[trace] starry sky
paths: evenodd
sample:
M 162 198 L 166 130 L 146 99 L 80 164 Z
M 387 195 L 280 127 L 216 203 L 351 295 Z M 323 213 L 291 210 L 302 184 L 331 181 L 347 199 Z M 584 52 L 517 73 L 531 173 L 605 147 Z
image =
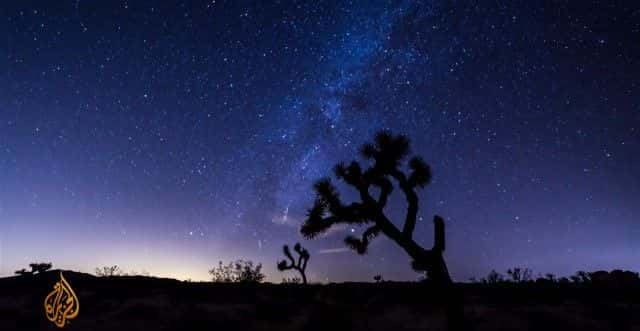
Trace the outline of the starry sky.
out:
M 6 276 L 34 261 L 52 261 L 55 267 L 91 272 L 95 267 L 116 264 L 126 271 L 183 279 L 208 280 L 207 270 L 220 260 L 249 259 L 263 263 L 269 282 L 296 275 L 276 271 L 282 245 L 301 241 L 311 254 L 308 275 L 312 281 L 371 280 L 376 273 L 393 280 L 416 280 L 407 255 L 392 242 L 379 236 L 364 257 L 345 250 L 344 236 L 360 228 L 340 227 L 315 240 L 302 240 L 298 229 L 313 200 L 312 182 L 330 173 L 335 162 L 353 160 L 360 146 L 382 128 L 409 136 L 413 150 L 432 166 L 434 181 L 420 193 L 421 207 L 415 237 L 428 248 L 432 243 L 432 215 L 441 214 L 447 222 L 447 259 L 452 276 L 459 281 L 516 266 L 565 276 L 579 270 L 640 268 L 640 4 L 636 2 L 546 1 L 307 1 L 147 1 L 3 1 L 0 10 L 0 276 Z M 390 201 L 389 214 L 397 220 L 403 215 L 405 203 L 398 195 Z

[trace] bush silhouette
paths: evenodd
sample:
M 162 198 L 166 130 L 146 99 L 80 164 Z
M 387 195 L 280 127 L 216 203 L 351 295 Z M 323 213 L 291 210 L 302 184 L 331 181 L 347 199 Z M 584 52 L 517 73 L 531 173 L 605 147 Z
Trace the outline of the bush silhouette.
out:
M 602 270 L 597 271 L 589 273 L 590 284 L 591 283 L 595 285 L 618 286 L 626 286 L 640 283 L 640 278 L 638 273 L 630 271 L 625 271 L 617 269 L 610 272 Z
M 40 273 L 44 273 L 52 268 L 52 263 L 30 263 L 29 266 L 31 269 L 31 271 L 27 271 L 25 268 L 21 269 L 14 272 L 16 275 L 28 275 Z
M 96 276 L 103 277 L 109 277 L 118 276 L 123 274 L 119 267 L 116 265 L 112 265 L 114 266 L 104 266 L 101 268 L 96 268 L 95 271 Z
M 284 284 L 298 284 L 302 283 L 302 279 L 298 277 L 294 277 L 290 278 L 283 278 L 281 283 Z
M 419 205 L 417 190 L 429 184 L 431 177 L 430 167 L 419 157 L 415 156 L 408 161 L 409 173 L 405 174 L 401 169 L 405 160 L 409 154 L 409 140 L 401 135 L 394 135 L 383 130 L 376 135 L 374 144 L 365 144 L 361 149 L 362 156 L 373 164 L 364 170 L 357 161 L 352 161 L 349 165 L 337 164 L 334 170 L 336 177 L 357 190 L 360 200 L 352 203 L 343 202 L 334 184 L 327 178 L 317 181 L 314 186 L 316 197 L 314 204 L 309 210 L 305 221 L 301 228 L 302 235 L 307 238 L 313 238 L 337 224 L 364 225 L 368 226 L 360 238 L 349 236 L 345 238 L 345 244 L 359 254 L 364 254 L 372 240 L 382 233 L 395 242 L 413 259 L 412 266 L 417 271 L 426 271 L 429 279 L 434 282 L 444 284 L 452 284 L 443 255 L 445 248 L 445 238 L 444 221 L 440 216 L 434 216 L 434 243 L 432 249 L 425 249 L 414 241 L 413 235 L 416 224 Z M 408 205 L 402 229 L 398 229 L 385 213 L 384 209 L 395 186 L 399 187 Z M 378 188 L 380 193 L 376 197 L 370 193 L 370 188 Z
M 575 274 L 569 277 L 572 282 L 575 283 L 584 283 L 582 284 L 590 283 L 591 279 L 590 278 L 589 273 L 588 273 L 584 271 L 577 271 Z
M 52 268 L 52 264 L 50 263 L 31 263 L 29 265 L 32 270 L 32 273 L 43 273 L 47 271 Z
M 512 269 L 508 269 L 507 271 L 507 275 L 509 275 L 511 281 L 517 283 L 524 282 L 528 282 L 532 280 L 532 273 L 531 269 L 527 268 L 514 268 Z
M 483 283 L 494 284 L 499 283 L 504 281 L 504 276 L 496 271 L 494 270 L 492 270 L 483 281 Z
M 253 261 L 245 260 L 240 259 L 229 263 L 225 265 L 221 260 L 217 267 L 212 268 L 209 272 L 212 276 L 212 282 L 239 283 L 258 283 L 264 281 L 265 275 L 261 272 L 262 267 L 261 263 L 254 265 Z
M 18 270 L 14 272 L 16 275 L 20 275 L 24 276 L 25 275 L 29 275 L 33 274 L 33 271 L 28 271 L 24 268 L 19 270 Z
M 285 260 L 281 260 L 277 265 L 278 270 L 282 271 L 289 270 L 295 270 L 299 272 L 301 276 L 303 284 L 307 284 L 306 271 L 307 264 L 309 260 L 310 256 L 307 250 L 302 247 L 299 242 L 294 245 L 294 250 L 298 255 L 297 262 L 293 257 L 289 249 L 288 245 L 283 245 L 283 252 L 289 261 Z

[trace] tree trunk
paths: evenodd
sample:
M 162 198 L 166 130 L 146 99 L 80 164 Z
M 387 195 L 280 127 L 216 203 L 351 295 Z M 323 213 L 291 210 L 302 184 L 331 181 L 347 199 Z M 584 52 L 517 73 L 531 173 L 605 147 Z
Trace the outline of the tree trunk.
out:
M 305 273 L 301 271 L 300 273 L 301 273 L 303 284 L 305 284 L 306 286 L 307 282 L 307 279 Z
M 444 285 L 448 285 L 452 284 L 452 280 L 450 277 L 446 263 L 443 257 L 442 252 L 435 251 L 431 251 L 427 263 L 428 267 L 427 272 L 429 279 L 438 284 Z
M 404 249 L 413 260 L 414 269 L 426 271 L 428 276 L 432 283 L 442 287 L 442 293 L 444 296 L 441 301 L 445 306 L 447 325 L 447 329 L 451 331 L 465 331 L 464 311 L 462 294 L 450 277 L 443 255 L 445 248 L 445 228 L 443 219 L 438 216 L 434 216 L 434 242 L 433 249 L 427 250 L 422 247 L 412 239 L 405 236 L 392 225 L 392 223 L 385 218 L 381 218 L 377 224 L 381 226 L 383 232 L 391 239 Z

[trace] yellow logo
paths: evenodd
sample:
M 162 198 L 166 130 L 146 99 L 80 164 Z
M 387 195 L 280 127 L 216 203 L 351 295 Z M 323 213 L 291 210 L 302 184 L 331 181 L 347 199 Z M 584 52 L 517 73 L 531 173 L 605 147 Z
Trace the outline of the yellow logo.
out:
M 46 297 L 44 302 L 45 314 L 48 320 L 54 323 L 57 327 L 62 328 L 72 319 L 78 315 L 79 309 L 79 305 L 78 298 L 69 284 L 60 271 L 60 281 L 54 285 L 54 290 Z

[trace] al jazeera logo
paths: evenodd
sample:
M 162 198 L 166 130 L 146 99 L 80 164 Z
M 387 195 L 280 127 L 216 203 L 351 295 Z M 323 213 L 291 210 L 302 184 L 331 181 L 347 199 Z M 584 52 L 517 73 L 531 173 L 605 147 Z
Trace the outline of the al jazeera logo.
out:
M 79 302 L 77 297 L 70 285 L 64 277 L 61 271 L 60 276 L 60 280 L 55 284 L 52 292 L 47 295 L 44 302 L 45 314 L 48 320 L 54 323 L 57 327 L 62 328 L 68 324 L 70 320 L 78 316 L 79 308 Z

